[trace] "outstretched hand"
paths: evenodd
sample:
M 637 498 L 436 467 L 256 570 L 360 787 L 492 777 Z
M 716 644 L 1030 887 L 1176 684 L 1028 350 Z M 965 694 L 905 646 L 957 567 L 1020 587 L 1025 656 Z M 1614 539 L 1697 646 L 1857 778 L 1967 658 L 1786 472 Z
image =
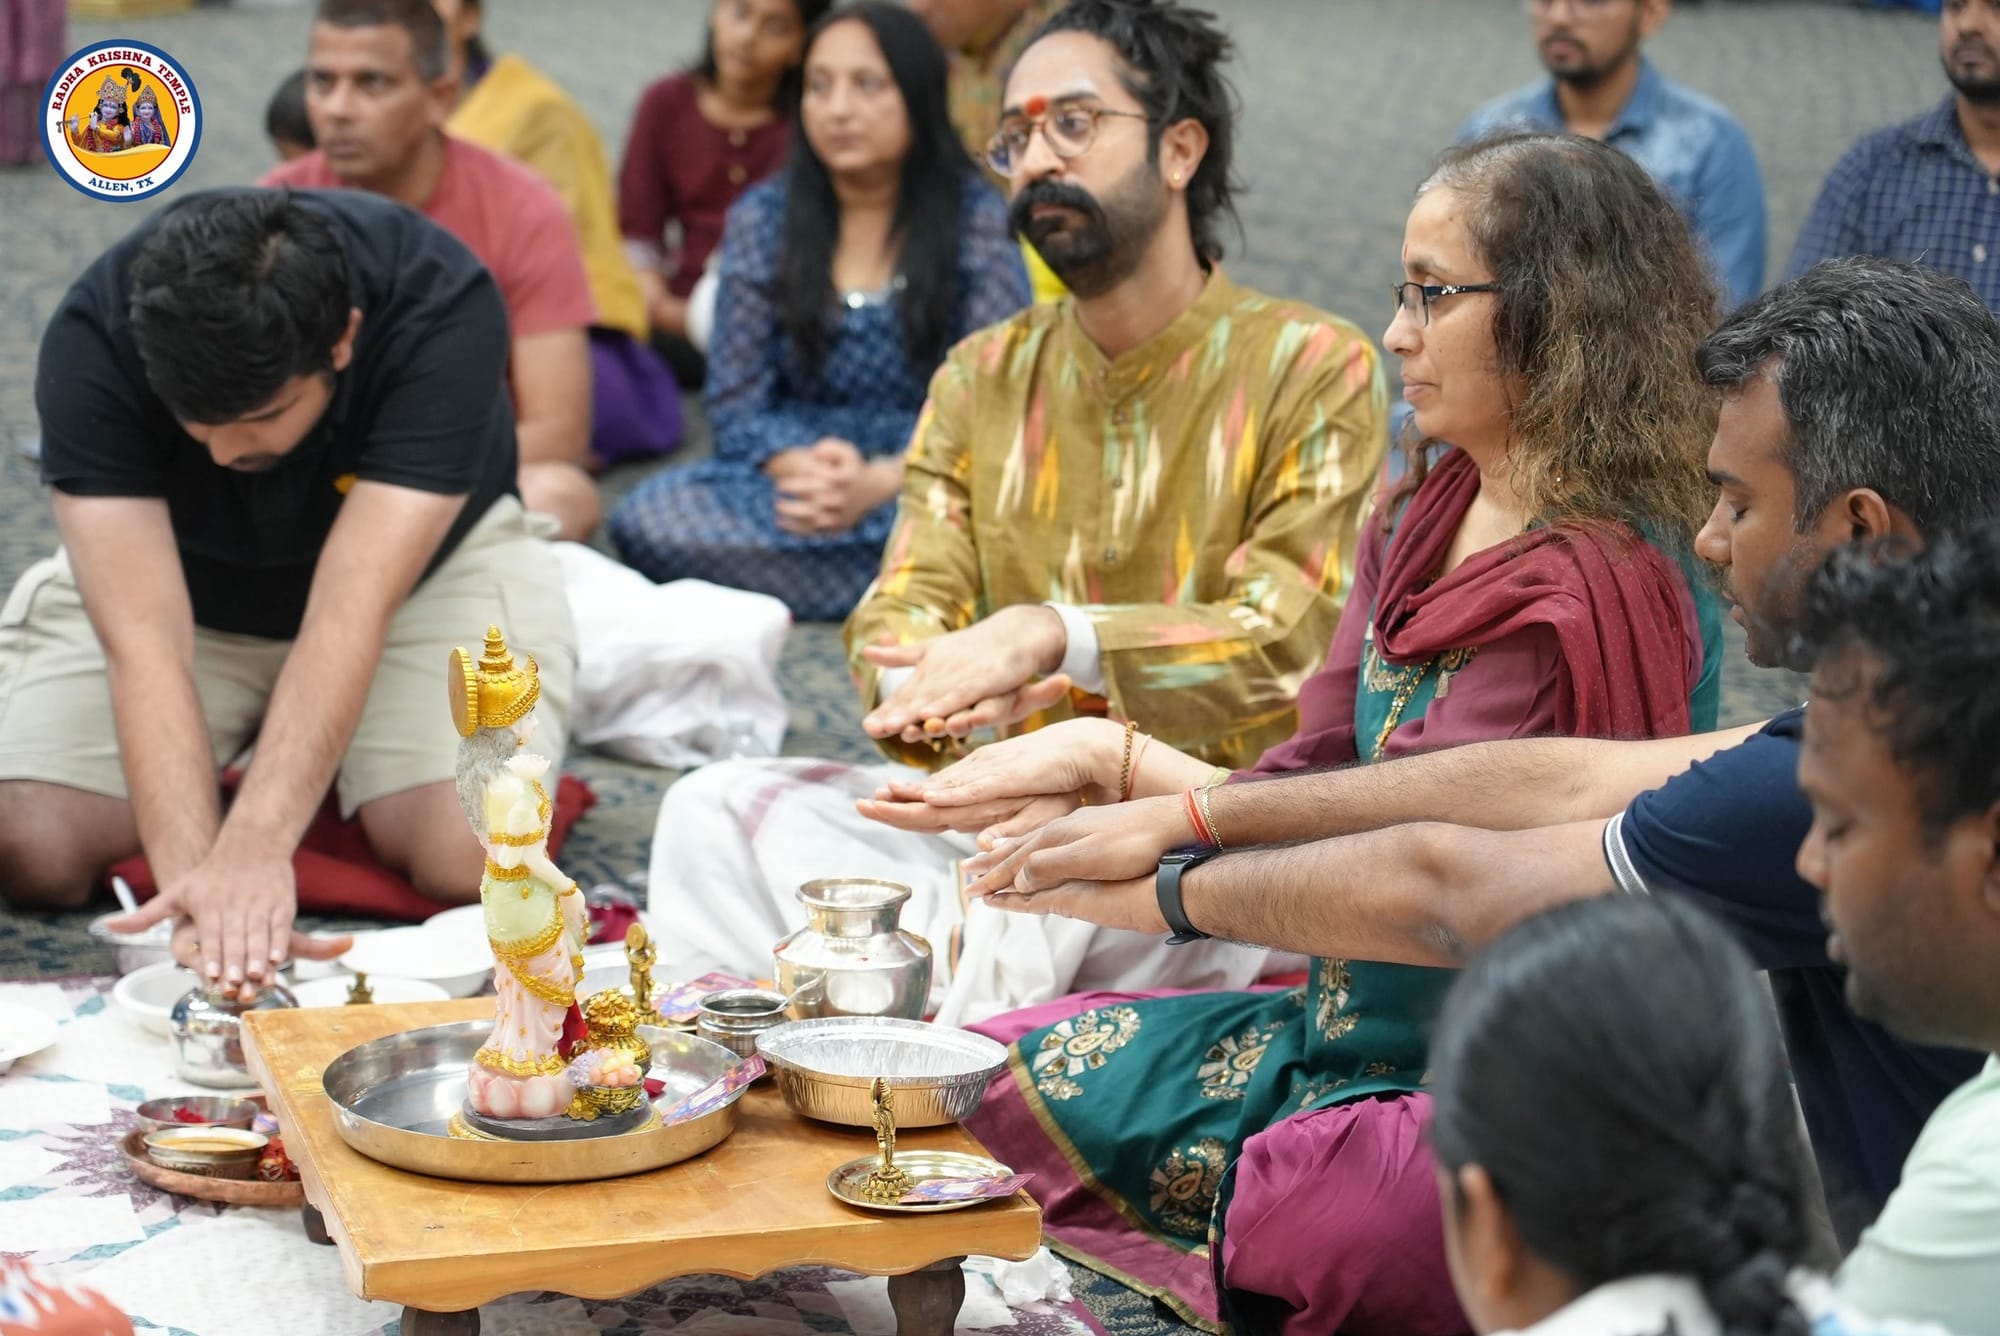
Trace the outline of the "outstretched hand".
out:
M 317 939 L 292 931 L 296 907 L 294 872 L 289 856 L 228 854 L 219 844 L 199 865 L 165 885 L 154 899 L 137 911 L 109 921 L 107 926 L 117 932 L 142 932 L 160 921 L 179 918 L 172 942 L 176 961 L 200 974 L 205 984 L 246 1000 L 254 996 L 288 958 L 324 959 L 339 955 L 351 945 L 351 938 Z
M 995 908 L 1018 913 L 1060 916 L 1088 922 L 1104 927 L 1157 936 L 1171 931 L 1158 909 L 1155 875 L 1149 874 L 1140 878 L 1111 882 L 1070 881 L 1033 894 L 1012 892 L 988 896 L 987 903 Z
M 861 815 L 904 830 L 933 833 L 949 830 L 979 834 L 981 849 L 1034 830 L 1087 802 L 1100 804 L 1117 801 L 1117 773 L 1124 729 L 1104 719 L 1082 718 L 1062 721 L 1027 734 L 986 745 L 925 780 L 892 780 L 856 806 Z
M 980 728 L 1009 726 L 1066 698 L 1071 685 L 1067 676 L 1057 672 L 1067 647 L 1067 634 L 1059 614 L 1042 605 L 1015 605 L 1001 610 L 970 627 L 910 645 L 880 644 L 863 647 L 862 656 L 878 668 L 910 668 L 912 675 L 863 719 L 863 728 L 875 739 L 899 738 L 910 745 L 942 736 L 964 738 Z
M 1057 819 L 1020 838 L 1000 841 L 966 862 L 967 894 L 978 896 L 1037 895 L 1058 888 L 1123 882 L 1151 878 L 1164 854 L 1197 841 L 1179 796 L 1135 800 L 1114 806 L 1085 808 Z

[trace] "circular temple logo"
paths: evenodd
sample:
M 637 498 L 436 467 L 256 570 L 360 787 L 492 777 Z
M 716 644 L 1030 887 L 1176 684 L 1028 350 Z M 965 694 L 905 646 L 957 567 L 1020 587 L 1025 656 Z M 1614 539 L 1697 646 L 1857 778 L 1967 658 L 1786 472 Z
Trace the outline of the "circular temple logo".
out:
M 192 161 L 201 132 L 201 102 L 186 69 L 161 49 L 134 41 L 109 41 L 75 51 L 49 81 L 42 103 L 44 148 L 53 167 L 81 193 L 113 200 L 138 200 L 154 194 L 174 182 Z

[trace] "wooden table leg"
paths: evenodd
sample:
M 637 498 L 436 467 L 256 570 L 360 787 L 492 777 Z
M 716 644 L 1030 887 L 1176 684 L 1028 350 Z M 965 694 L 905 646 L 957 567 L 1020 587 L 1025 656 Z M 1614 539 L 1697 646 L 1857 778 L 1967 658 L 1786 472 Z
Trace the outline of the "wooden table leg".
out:
M 334 1243 L 327 1229 L 323 1215 L 319 1210 L 308 1202 L 301 1205 L 301 1215 L 305 1234 L 311 1243 L 330 1246 Z
M 965 1257 L 955 1257 L 938 1262 L 916 1272 L 888 1277 L 888 1295 L 897 1321 L 896 1336 L 952 1336 L 965 1293 L 965 1282 L 962 1270 Z
M 481 1327 L 478 1309 L 448 1313 L 438 1313 L 404 1306 L 401 1317 L 401 1331 L 404 1336 L 477 1336 Z

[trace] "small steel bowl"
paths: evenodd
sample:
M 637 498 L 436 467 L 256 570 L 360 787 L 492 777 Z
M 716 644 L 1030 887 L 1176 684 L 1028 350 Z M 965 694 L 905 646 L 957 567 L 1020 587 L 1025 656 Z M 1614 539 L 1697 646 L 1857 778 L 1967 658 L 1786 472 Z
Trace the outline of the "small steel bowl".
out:
M 721 990 L 704 995 L 700 1000 L 696 1028 L 699 1037 L 722 1045 L 744 1058 L 757 1056 L 759 1036 L 789 1021 L 788 1000 L 784 995 L 768 989 L 745 988 Z
M 171 942 L 174 926 L 173 920 L 161 920 L 150 928 L 136 933 L 117 933 L 108 927 L 109 921 L 123 916 L 126 911 L 120 910 L 98 916 L 87 927 L 93 938 L 113 948 L 116 974 L 123 976 L 150 965 L 172 960 Z
M 136 1111 L 139 1123 L 148 1133 L 179 1128 L 220 1127 L 249 1131 L 260 1110 L 257 1105 L 247 1100 L 216 1096 L 186 1096 L 154 1099 L 141 1104 Z M 192 1119 L 176 1116 L 177 1111 L 192 1115 Z
M 959 1122 L 977 1107 L 990 1081 L 1006 1065 L 1006 1049 L 991 1039 L 967 1031 L 899 1018 L 846 1016 L 797 1021 L 776 1027 L 758 1036 L 758 1050 L 776 1074 L 779 1092 L 796 1113 L 819 1120 L 857 1126 L 872 1126 L 873 1110 L 870 1088 L 875 1077 L 884 1078 L 890 1087 L 896 1126 L 911 1129 Z
M 257 1176 L 259 1160 L 270 1140 L 262 1134 L 225 1127 L 186 1127 L 165 1129 L 149 1133 L 144 1140 L 148 1159 L 161 1168 L 208 1177 L 247 1180 Z

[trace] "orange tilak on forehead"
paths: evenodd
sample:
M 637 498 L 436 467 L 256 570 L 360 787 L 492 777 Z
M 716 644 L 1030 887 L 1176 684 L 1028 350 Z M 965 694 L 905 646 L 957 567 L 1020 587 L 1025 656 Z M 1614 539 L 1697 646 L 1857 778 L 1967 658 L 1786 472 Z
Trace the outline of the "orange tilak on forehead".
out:
M 1048 100 L 1045 96 L 1037 95 L 1027 99 L 1023 108 L 1024 114 L 1030 118 L 1039 118 L 1046 112 L 1048 105 Z

